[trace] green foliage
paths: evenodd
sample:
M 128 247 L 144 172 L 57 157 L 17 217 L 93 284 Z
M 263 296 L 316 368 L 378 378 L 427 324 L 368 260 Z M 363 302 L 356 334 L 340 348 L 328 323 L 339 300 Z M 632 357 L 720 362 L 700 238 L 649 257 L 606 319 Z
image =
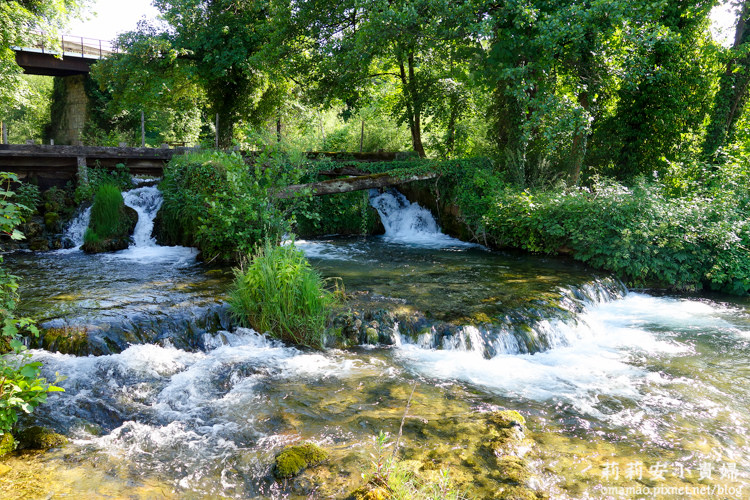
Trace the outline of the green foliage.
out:
M 119 191 L 125 191 L 133 188 L 132 178 L 130 172 L 124 164 L 117 164 L 114 169 L 110 170 L 98 166 L 94 167 L 84 167 L 82 177 L 75 189 L 74 198 L 75 203 L 79 204 L 84 201 L 93 200 L 94 196 L 98 191 L 101 185 L 106 184 L 116 186 Z
M 50 122 L 50 112 L 52 88 L 52 78 L 38 75 L 24 75 L 20 78 L 23 90 L 22 98 L 3 116 L 8 132 L 8 139 L 10 144 L 23 144 L 28 140 L 32 140 L 36 143 L 40 143 L 47 139 L 45 132 Z
M 91 216 L 89 226 L 84 235 L 84 243 L 95 243 L 121 234 L 124 230 L 121 212 L 124 202 L 122 194 L 117 186 L 110 184 L 101 184 L 98 189 L 95 196 L 91 211 Z
M 42 200 L 39 188 L 37 185 L 29 183 L 22 183 L 16 188 L 15 195 L 15 203 L 22 207 L 21 212 L 21 216 L 25 219 L 36 213 Z
M 275 461 L 274 475 L 280 479 L 290 478 L 296 476 L 305 469 L 319 464 L 328 459 L 329 454 L 317 445 L 309 442 L 303 444 L 288 446 L 276 456 Z
M 371 454 L 372 459 L 370 472 L 363 474 L 363 478 L 367 481 L 367 485 L 354 492 L 353 497 L 359 500 L 393 499 L 404 500 L 457 500 L 465 498 L 454 484 L 448 470 L 442 470 L 437 480 L 426 480 L 420 477 L 416 471 L 410 469 L 388 452 L 391 444 L 388 435 L 381 431 L 377 437 L 375 453 Z
M 161 213 L 166 238 L 169 242 L 196 246 L 200 249 L 205 260 L 235 261 L 250 253 L 256 245 L 266 239 L 277 241 L 291 228 L 291 214 L 283 211 L 273 197 L 274 192 L 281 187 L 294 182 L 300 173 L 293 159 L 279 151 L 269 150 L 256 158 L 254 167 L 248 165 L 243 157 L 236 153 L 205 152 L 191 153 L 173 158 L 165 170 L 161 188 L 164 198 Z
M 740 205 L 736 197 L 730 194 L 693 193 L 677 198 L 666 197 L 660 185 L 640 181 L 631 188 L 610 180 L 597 179 L 590 188 L 562 189 L 535 191 L 507 187 L 493 194 L 491 208 L 485 215 L 486 232 L 496 244 L 516 247 L 531 251 L 553 254 L 563 252 L 597 268 L 613 272 L 625 279 L 632 285 L 664 285 L 681 289 L 699 289 L 704 287 L 736 294 L 744 294 L 750 291 L 750 261 L 746 258 L 750 236 L 746 208 Z
M 297 224 L 295 231 L 298 236 L 308 236 L 330 234 L 372 234 L 376 228 L 379 220 L 376 211 L 369 205 L 369 195 L 367 191 L 358 191 L 327 196 L 313 197 L 308 201 L 301 203 L 299 208 L 295 212 L 295 217 Z
M 27 98 L 25 81 L 21 76 L 21 68 L 17 66 L 12 46 L 32 46 L 41 39 L 45 41 L 47 47 L 59 46 L 56 36 L 60 27 L 70 17 L 77 14 L 85 0 L 32 1 L 11 0 L 0 2 L 0 116 L 8 109 L 24 103 Z M 47 35 L 37 35 L 38 31 Z
M 330 307 L 336 303 L 336 295 L 326 290 L 323 279 L 310 265 L 303 253 L 292 245 L 276 246 L 266 242 L 264 246 L 258 248 L 245 268 L 235 269 L 235 278 L 229 301 L 233 314 L 242 325 L 251 327 L 260 332 L 269 332 L 272 336 L 293 344 L 319 348 L 323 346 L 325 329 Z
M 20 333 L 27 330 L 31 335 L 38 336 L 38 330 L 33 321 L 27 318 L 16 318 L 14 312 L 18 299 L 17 291 L 18 287 L 17 278 L 0 266 L 0 317 L 1 325 L 0 364 L 0 433 L 4 434 L 10 432 L 17 420 L 19 412 L 29 413 L 46 399 L 47 393 L 63 390 L 47 382 L 40 374 L 40 363 L 32 362 L 24 344 L 20 340 Z M 15 227 L 22 222 L 21 213 L 23 209 L 12 198 L 14 193 L 9 189 L 11 182 L 17 182 L 17 177 L 13 174 L 0 172 L 1 185 L 0 192 L 0 233 L 8 235 L 13 239 L 22 239 L 23 235 Z

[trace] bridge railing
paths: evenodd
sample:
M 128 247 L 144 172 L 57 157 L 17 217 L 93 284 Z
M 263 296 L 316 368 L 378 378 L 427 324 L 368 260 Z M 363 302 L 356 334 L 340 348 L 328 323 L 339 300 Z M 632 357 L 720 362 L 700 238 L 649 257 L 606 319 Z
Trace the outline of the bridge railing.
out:
M 50 42 L 50 36 L 43 32 L 35 32 L 31 45 L 28 49 L 39 50 L 41 53 L 66 56 L 78 57 L 92 59 L 101 59 L 114 53 L 118 53 L 118 48 L 116 44 L 109 40 L 104 40 L 63 34 L 54 42 Z

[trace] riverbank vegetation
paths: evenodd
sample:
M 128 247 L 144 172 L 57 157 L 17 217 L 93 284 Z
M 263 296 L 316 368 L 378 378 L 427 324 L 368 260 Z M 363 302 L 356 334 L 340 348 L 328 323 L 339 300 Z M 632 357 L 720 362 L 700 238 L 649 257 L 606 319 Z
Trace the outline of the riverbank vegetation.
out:
M 302 252 L 290 244 L 280 246 L 267 242 L 253 253 L 249 261 L 235 271 L 235 278 L 229 301 L 231 309 L 239 324 L 250 327 L 292 344 L 320 348 L 324 346 L 327 322 L 332 306 L 338 302 L 336 293 L 328 290 L 323 279 L 311 266 Z
M 38 336 L 39 332 L 34 322 L 28 318 L 18 317 L 15 313 L 18 300 L 18 279 L 0 266 L 0 365 L 0 432 L 3 436 L 4 451 L 9 451 L 8 446 L 12 447 L 13 440 L 7 437 L 13 431 L 20 413 L 30 413 L 40 404 L 46 401 L 47 393 L 62 390 L 42 377 L 40 373 L 41 364 L 32 361 L 21 338 L 23 333 Z M 24 213 L 29 212 L 29 208 L 14 202 L 14 193 L 11 189 L 11 183 L 18 183 L 16 175 L 0 172 L 0 233 L 14 240 L 24 239 L 24 235 L 17 229 L 24 219 Z

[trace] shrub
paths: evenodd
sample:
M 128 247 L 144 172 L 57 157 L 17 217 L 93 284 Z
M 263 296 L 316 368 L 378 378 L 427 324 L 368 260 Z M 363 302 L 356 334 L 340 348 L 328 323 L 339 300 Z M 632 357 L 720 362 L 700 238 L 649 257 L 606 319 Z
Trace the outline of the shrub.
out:
M 16 189 L 14 201 L 21 208 L 22 216 L 27 218 L 37 212 L 38 207 L 41 202 L 41 197 L 39 187 L 33 184 L 27 183 L 21 183 Z
M 251 327 L 260 332 L 269 332 L 272 336 L 294 344 L 318 348 L 322 347 L 329 309 L 337 300 L 333 293 L 325 289 L 324 281 L 312 267 L 302 253 L 292 245 L 274 246 L 267 242 L 257 249 L 246 269 L 235 269 L 235 278 L 229 301 L 232 313 L 241 325 Z
M 251 168 L 239 153 L 199 152 L 174 157 L 165 170 L 164 179 L 160 186 L 164 197 L 161 214 L 161 223 L 164 239 L 167 243 L 195 246 L 200 249 L 205 260 L 236 261 L 248 254 L 265 239 L 280 241 L 282 235 L 290 230 L 292 219 L 290 212 L 282 210 L 273 197 L 274 191 L 296 179 L 296 167 L 281 154 L 270 153 L 261 155 Z
M 4 435 L 10 432 L 17 421 L 19 412 L 29 413 L 40 404 L 46 401 L 47 393 L 63 390 L 47 382 L 40 374 L 40 363 L 32 362 L 20 337 L 21 332 L 26 330 L 32 335 L 38 336 L 38 330 L 33 321 L 27 318 L 17 318 L 14 313 L 18 298 L 17 292 L 18 286 L 17 278 L 9 273 L 0 265 L 0 341 L 0 414 L 0 434 Z M 19 181 L 14 174 L 0 172 L 0 233 L 5 234 L 16 240 L 23 239 L 24 235 L 15 228 L 22 221 L 20 214 L 22 210 L 13 198 L 14 194 L 9 188 L 10 184 Z
M 576 259 L 600 269 L 614 272 L 634 286 L 665 285 L 685 290 L 708 288 L 736 294 L 750 292 L 750 262 L 747 258 L 747 249 L 750 242 L 750 228 L 747 217 L 734 197 L 695 193 L 677 198 L 666 197 L 660 184 L 639 181 L 631 188 L 607 179 L 596 179 L 590 188 L 580 188 L 533 191 L 506 187 L 492 194 L 492 203 L 485 216 L 486 230 L 494 243 L 548 254 L 569 253 Z
M 95 243 L 118 235 L 124 231 L 123 223 L 121 215 L 122 208 L 124 204 L 123 196 L 117 186 L 110 184 L 102 184 L 97 191 L 91 211 L 91 216 L 89 226 L 84 236 L 85 243 Z

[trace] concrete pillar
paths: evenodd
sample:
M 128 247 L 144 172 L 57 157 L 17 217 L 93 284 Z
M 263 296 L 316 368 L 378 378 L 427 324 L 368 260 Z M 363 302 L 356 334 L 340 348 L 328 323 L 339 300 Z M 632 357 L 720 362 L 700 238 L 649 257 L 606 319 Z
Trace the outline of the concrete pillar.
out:
M 63 101 L 62 106 L 56 106 L 60 111 L 57 115 L 52 117 L 53 125 L 53 137 L 58 144 L 74 144 L 81 140 L 83 131 L 88 115 L 88 99 L 85 86 L 87 75 L 77 75 L 65 77 L 56 77 L 56 88 L 61 87 L 62 91 L 56 93 Z
M 88 184 L 88 177 L 87 160 L 85 156 L 78 156 L 77 159 L 77 176 L 79 185 Z

